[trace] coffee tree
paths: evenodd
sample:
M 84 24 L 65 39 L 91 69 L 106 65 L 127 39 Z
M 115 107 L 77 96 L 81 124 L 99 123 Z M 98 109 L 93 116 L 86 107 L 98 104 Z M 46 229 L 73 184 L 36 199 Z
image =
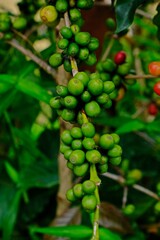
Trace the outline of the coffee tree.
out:
M 159 121 L 160 91 L 160 56 L 159 52 L 160 26 L 160 6 L 158 2 L 148 1 L 114 0 L 106 5 L 105 1 L 81 0 L 48 0 L 28 1 L 20 0 L 16 6 L 19 13 L 10 12 L 7 8 L 1 7 L 0 16 L 0 55 L 1 61 L 0 72 L 0 120 L 1 124 L 0 135 L 1 142 L 0 149 L 1 164 L 0 195 L 1 210 L 0 215 L 0 231 L 2 240 L 17 239 L 73 239 L 109 240 L 159 239 L 160 194 L 159 161 L 160 153 L 159 149 L 160 139 Z M 101 28 L 101 18 L 105 19 L 102 33 Z M 95 29 L 95 22 L 99 24 L 99 29 Z M 91 25 L 87 22 L 91 19 Z

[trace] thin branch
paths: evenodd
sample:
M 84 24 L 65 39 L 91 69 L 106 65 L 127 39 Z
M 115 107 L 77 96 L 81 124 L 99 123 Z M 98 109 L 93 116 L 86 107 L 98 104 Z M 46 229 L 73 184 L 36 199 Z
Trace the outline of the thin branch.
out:
M 25 48 L 21 45 L 20 44 L 16 39 L 12 39 L 12 40 L 6 42 L 9 44 L 13 47 L 19 51 L 24 55 L 28 57 L 40 67 L 46 72 L 51 75 L 55 80 L 56 77 L 56 73 L 55 69 L 54 69 L 43 60 L 34 54 L 28 49 Z
M 125 78 L 128 79 L 136 79 L 134 80 L 139 79 L 144 79 L 157 78 L 157 76 L 149 75 L 150 74 L 146 75 L 126 75 Z
M 160 201 L 160 197 L 155 193 L 148 189 L 142 186 L 137 184 L 133 184 L 132 187 L 137 190 L 159 201 Z M 122 176 L 107 172 L 103 174 L 102 175 L 116 181 L 121 184 L 124 184 L 125 183 L 125 179 Z
M 124 186 L 123 193 L 122 203 L 122 207 L 123 209 L 126 205 L 128 196 L 128 186 Z
M 106 59 L 108 56 L 113 46 L 114 42 L 114 41 L 117 37 L 117 35 L 113 35 L 106 49 L 101 58 L 102 61 Z
M 151 16 L 152 15 L 140 9 L 137 9 L 136 11 L 136 15 L 137 14 L 146 18 L 152 20 L 153 17 Z

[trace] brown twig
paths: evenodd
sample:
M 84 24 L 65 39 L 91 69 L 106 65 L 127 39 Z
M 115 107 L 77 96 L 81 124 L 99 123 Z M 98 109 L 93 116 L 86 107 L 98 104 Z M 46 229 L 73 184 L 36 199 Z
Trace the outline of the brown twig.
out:
M 19 51 L 24 55 L 28 57 L 40 67 L 46 72 L 49 74 L 56 80 L 55 78 L 56 76 L 56 71 L 42 59 L 37 56 L 30 51 L 30 50 L 23 47 L 16 39 L 12 39 L 12 40 L 6 42 L 10 45 Z
M 155 193 L 148 189 L 142 186 L 137 184 L 133 184 L 132 187 L 137 190 L 159 201 L 160 201 L 160 197 Z M 103 174 L 102 175 L 116 181 L 121 184 L 124 184 L 125 183 L 125 179 L 122 176 L 118 175 L 108 172 L 107 172 Z
M 151 79 L 156 78 L 158 77 L 156 76 L 151 75 L 147 74 L 149 75 L 126 75 L 125 78 L 128 79 L 136 79 L 134 80 L 139 79 L 148 79 L 153 78 Z

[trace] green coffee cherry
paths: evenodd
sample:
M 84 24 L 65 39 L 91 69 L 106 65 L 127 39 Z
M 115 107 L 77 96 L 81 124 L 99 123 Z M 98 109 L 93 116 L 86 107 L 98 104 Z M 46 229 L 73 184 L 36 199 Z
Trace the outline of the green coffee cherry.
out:
M 57 19 L 58 15 L 57 11 L 55 7 L 51 5 L 50 5 L 43 7 L 40 11 L 40 16 L 43 22 L 46 23 L 51 23 L 55 21 Z
M 21 30 L 25 29 L 27 25 L 27 21 L 25 17 L 20 16 L 16 18 L 15 18 L 13 22 L 13 28 L 15 28 L 17 30 Z
M 117 73 L 123 76 L 128 74 L 130 70 L 130 64 L 127 62 L 123 64 L 118 66 Z
M 57 0 L 56 3 L 56 5 L 55 6 L 57 11 L 63 13 L 67 11 L 68 7 L 68 1 L 64 0 Z
M 95 128 L 93 124 L 89 122 L 87 123 L 82 124 L 82 125 L 81 129 L 84 136 L 90 138 L 94 137 L 95 133 Z
M 107 109 L 111 107 L 112 105 L 112 100 L 111 99 L 107 99 L 109 100 L 103 105 L 105 109 L 106 108 Z
M 75 118 L 75 111 L 71 109 L 63 109 L 61 114 L 61 118 L 62 116 L 63 120 L 68 121 L 70 121 L 70 122 L 74 120 Z
M 109 95 L 110 99 L 112 99 L 112 100 L 117 98 L 118 97 L 118 93 L 117 89 L 113 90 Z
M 64 154 L 64 158 L 67 160 L 69 160 L 70 154 L 73 152 L 71 151 L 73 150 L 69 149 L 65 151 Z
M 109 97 L 108 94 L 104 93 L 100 94 L 96 99 L 96 101 L 100 104 L 104 104 L 108 102 L 109 101 Z
M 78 44 L 82 46 L 84 46 L 88 45 L 88 44 L 90 41 L 91 36 L 90 33 L 86 32 L 78 32 L 75 36 L 75 42 Z
M 73 191 L 74 195 L 78 198 L 82 198 L 84 194 L 82 185 L 83 184 L 79 183 L 77 184 L 73 187 Z
M 89 56 L 89 52 L 88 48 L 82 47 L 84 48 L 80 48 L 78 56 L 79 59 L 83 61 L 86 60 Z
M 118 144 L 120 142 L 120 138 L 118 134 L 114 133 L 111 133 L 111 135 L 113 138 L 115 144 Z
M 60 153 L 63 153 L 63 155 L 66 150 L 70 150 L 71 149 L 70 146 L 67 145 L 62 142 L 60 146 Z
M 97 72 L 92 73 L 90 74 L 90 78 L 91 80 L 94 79 L 100 79 L 100 74 Z
M 97 61 L 97 59 L 95 53 L 93 53 L 93 52 L 89 54 L 88 58 L 84 61 L 86 65 L 91 66 L 93 66 Z
M 73 171 L 74 167 L 74 166 L 71 162 L 67 161 L 67 167 L 71 170 Z M 68 159 L 67 158 L 67 160 L 68 160 Z
M 75 78 L 80 79 L 78 80 L 82 81 L 83 85 L 86 86 L 87 86 L 88 83 L 90 79 L 89 78 L 88 74 L 84 72 L 78 72 L 75 76 Z
M 116 26 L 115 20 L 112 18 L 107 18 L 105 22 L 106 26 L 111 30 L 115 30 Z
M 138 181 L 142 179 L 142 171 L 138 169 L 133 169 L 129 171 L 127 177 L 127 179 L 132 179 L 136 181 Z
M 64 59 L 63 66 L 66 72 L 70 72 L 71 74 L 72 70 L 71 64 L 69 59 Z
M 135 206 L 133 204 L 130 204 L 126 205 L 123 209 L 123 213 L 128 216 L 133 214 L 135 210 Z
M 78 20 L 82 17 L 81 14 L 80 10 L 76 8 L 72 8 L 74 9 L 70 9 L 69 13 L 70 17 L 70 20 L 74 22 Z
M 98 164 L 98 169 L 99 173 L 101 173 L 102 174 L 107 172 L 108 170 L 108 164 L 100 164 L 99 166 Z
M 76 139 L 72 141 L 71 146 L 73 150 L 75 150 L 82 149 L 83 145 L 82 146 L 82 141 L 80 139 Z
M 114 91 L 115 87 L 115 84 L 111 81 L 105 81 L 104 84 L 104 92 L 108 94 L 109 94 Z
M 121 156 L 117 156 L 119 157 L 113 157 L 109 158 L 109 160 L 111 164 L 116 166 L 120 164 L 122 159 Z
M 91 95 L 88 91 L 84 91 L 81 96 L 82 101 L 86 103 L 90 101 L 92 96 Z
M 103 90 L 103 81 L 99 79 L 91 79 L 88 84 L 88 89 L 91 94 L 95 96 L 102 94 Z
M 108 81 L 112 80 L 111 79 L 111 75 L 109 73 L 103 72 L 101 73 L 100 74 L 100 78 L 103 82 Z
M 74 166 L 73 171 L 73 172 L 76 176 L 81 177 L 85 176 L 88 171 L 89 167 L 89 164 L 87 163 L 82 163 L 84 164 L 77 166 L 79 165 Z
M 116 65 L 113 60 L 109 59 L 106 59 L 106 60 L 102 62 L 102 66 L 105 71 L 109 72 L 109 73 L 114 71 L 116 69 Z
M 99 40 L 97 38 L 93 37 L 92 36 L 88 45 L 89 52 L 90 50 L 91 52 L 97 50 L 99 46 Z
M 57 85 L 56 87 L 56 91 L 58 95 L 62 97 L 66 97 L 68 94 L 68 88 L 65 86 L 61 85 Z
M 77 165 L 82 165 L 84 163 L 85 159 L 85 153 L 81 150 L 73 150 L 69 158 L 69 160 L 72 164 Z
M 78 33 L 79 31 L 80 33 L 80 27 L 76 24 L 72 24 L 70 27 L 72 32 L 74 35 Z
M 49 61 L 49 62 L 51 66 L 56 68 L 60 66 L 61 65 L 63 61 L 63 57 L 62 57 L 61 53 L 54 53 L 54 54 L 50 56 Z
M 83 147 L 87 150 L 91 150 L 95 148 L 95 142 L 93 138 L 84 138 L 83 142 L 82 140 Z
M 78 139 L 83 137 L 83 134 L 81 128 L 77 127 L 73 127 L 70 132 L 72 137 Z
M 58 43 L 58 47 L 63 50 L 67 48 L 69 44 L 69 43 L 68 39 L 63 38 L 59 40 Z
M 96 188 L 96 186 L 95 182 L 94 182 L 91 180 L 87 180 L 83 182 L 82 185 L 83 192 L 86 194 L 93 194 Z
M 71 135 L 71 134 L 70 130 L 67 130 L 67 129 L 63 131 L 61 135 L 61 140 L 62 140 L 64 144 L 69 145 L 72 143 L 73 139 Z
M 156 214 L 159 214 L 160 212 L 160 202 L 157 202 L 154 206 L 154 210 Z
M 108 151 L 108 156 L 113 157 L 111 158 L 120 157 L 122 154 L 122 150 L 121 146 L 120 146 L 116 144 L 115 144 L 113 148 Z
M 94 1 L 92 0 L 77 0 L 77 6 L 78 8 L 87 10 L 92 8 L 94 5 Z
M 76 197 L 75 196 L 72 188 L 70 189 L 68 189 L 66 193 L 66 197 L 68 201 L 72 202 L 76 201 Z
M 87 161 L 94 164 L 99 163 L 101 159 L 101 155 L 99 151 L 97 150 L 90 150 L 86 152 L 86 157 Z
M 78 100 L 73 96 L 69 96 L 69 95 L 64 98 L 64 103 L 65 107 L 71 109 L 75 109 L 78 103 Z
M 97 201 L 95 195 L 85 195 L 82 200 L 82 207 L 88 212 L 93 212 L 95 210 L 97 203 Z
M 85 104 L 85 110 L 86 114 L 90 117 L 96 117 L 100 114 L 101 110 L 100 106 L 99 105 L 96 101 L 92 101 L 90 102 Z
M 76 78 L 72 78 L 72 80 L 71 78 L 68 84 L 68 90 L 72 95 L 77 96 L 81 94 L 82 94 L 83 90 L 84 90 L 84 86 L 82 82 L 81 80 L 80 82 L 80 80 Z
M 65 26 L 60 29 L 60 34 L 64 37 L 62 38 L 69 39 L 73 36 L 71 35 L 73 35 L 71 29 L 68 27 Z
M 71 43 L 70 43 L 68 47 L 67 52 L 69 56 L 74 57 L 78 54 L 79 50 L 79 48 L 78 44 L 77 44 L 73 42 Z
M 106 156 L 101 156 L 101 159 L 99 163 L 102 165 L 107 163 L 108 161 L 108 157 Z
M 105 134 L 101 136 L 99 141 L 99 145 L 104 149 L 110 149 L 114 147 L 114 141 L 113 137 L 109 134 Z
M 120 84 L 122 80 L 120 76 L 118 75 L 114 75 L 112 79 L 113 83 L 114 81 L 115 86 L 119 86 L 119 84 Z
M 50 102 L 50 106 L 56 109 L 60 109 L 62 105 L 61 104 L 60 97 L 54 97 L 52 98 L 51 98 Z

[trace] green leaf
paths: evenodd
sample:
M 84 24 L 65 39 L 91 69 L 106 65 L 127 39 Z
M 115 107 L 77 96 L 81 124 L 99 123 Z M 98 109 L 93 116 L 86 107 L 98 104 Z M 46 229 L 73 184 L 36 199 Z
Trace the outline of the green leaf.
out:
M 0 108 L 0 117 L 6 109 L 11 105 L 14 99 L 17 92 L 17 91 L 15 88 L 14 90 L 10 90 L 8 91 L 4 94 L 0 96 L 0 103 L 1 101 Z
M 13 182 L 17 184 L 19 181 L 19 174 L 18 173 L 9 162 L 5 161 L 5 167 L 7 172 L 9 176 L 12 180 Z
M 132 23 L 134 19 L 134 15 L 136 10 L 139 6 L 145 2 L 147 2 L 144 0 L 117 0 L 115 8 L 116 20 L 117 24 L 116 33 L 119 34 L 124 32 L 124 34 Z
M 155 15 L 153 19 L 153 23 L 157 26 L 158 30 L 157 31 L 157 36 L 160 41 L 160 3 L 159 3 L 156 10 L 157 10 L 157 14 Z
M 6 240 L 10 240 L 11 238 L 14 227 L 16 220 L 19 207 L 20 200 L 21 200 L 22 193 L 19 189 L 19 191 L 17 191 L 13 197 L 13 199 L 8 209 L 5 214 L 3 221 L 3 237 L 2 239 Z
M 92 229 L 86 226 L 78 225 L 80 226 L 75 226 L 71 225 L 73 226 L 66 226 L 50 227 L 42 228 L 36 227 L 32 227 L 30 228 L 30 232 L 31 234 L 35 233 L 39 233 L 52 235 L 55 236 L 66 237 L 75 239 L 79 239 L 81 236 L 81 239 L 87 238 L 89 239 L 92 235 Z
M 113 232 L 112 232 L 108 229 L 104 228 L 100 228 L 100 239 L 103 240 L 114 240 L 112 239 L 117 240 L 122 240 L 122 238 L 117 234 Z
M 135 131 L 141 130 L 145 128 L 145 124 L 144 123 L 140 121 L 135 119 L 136 120 L 131 120 L 128 122 L 119 127 L 116 131 L 116 133 L 121 134 L 125 134 L 130 132 Z

